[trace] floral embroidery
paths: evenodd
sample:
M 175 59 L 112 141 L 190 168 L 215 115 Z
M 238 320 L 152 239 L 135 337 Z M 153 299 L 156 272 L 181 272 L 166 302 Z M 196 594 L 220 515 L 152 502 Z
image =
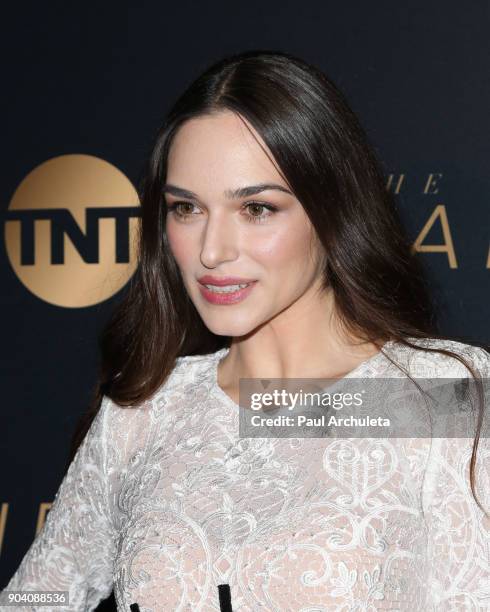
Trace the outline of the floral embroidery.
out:
M 58 491 L 44 526 L 33 542 L 6 588 L 10 590 L 68 590 L 71 606 L 56 610 L 91 611 L 114 589 L 118 609 L 127 612 L 130 603 L 137 601 L 142 612 L 187 610 L 206 612 L 219 611 L 217 584 L 230 583 L 234 611 L 309 612 L 375 612 L 381 610 L 444 612 L 460 610 L 485 611 L 490 600 L 489 530 L 469 491 L 468 472 L 473 439 L 275 439 L 238 437 L 238 409 L 217 385 L 216 369 L 227 348 L 212 354 L 179 358 L 170 377 L 148 402 L 137 408 L 121 408 L 106 397 Z M 391 344 L 389 354 L 415 376 L 469 377 L 469 373 L 451 358 Z M 479 497 L 490 508 L 489 438 L 480 438 L 477 476 Z M 490 355 L 483 350 L 463 343 L 431 340 L 434 344 L 464 353 L 487 379 L 490 373 Z M 383 356 L 370 360 L 356 372 L 356 376 L 377 377 L 404 376 Z M 15 608 L 45 612 L 46 606 Z

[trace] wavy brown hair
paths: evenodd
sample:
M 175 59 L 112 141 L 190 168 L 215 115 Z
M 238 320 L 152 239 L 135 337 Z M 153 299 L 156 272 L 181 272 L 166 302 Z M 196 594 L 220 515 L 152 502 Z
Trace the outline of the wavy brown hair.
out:
M 287 53 L 257 50 L 232 55 L 217 62 L 196 79 L 173 105 L 157 135 L 140 183 L 141 221 L 139 229 L 138 266 L 111 318 L 99 336 L 100 370 L 90 409 L 81 420 L 73 438 L 69 465 L 100 407 L 104 394 L 123 407 L 139 404 L 152 396 L 171 372 L 178 356 L 209 353 L 230 345 L 231 337 L 214 335 L 205 325 L 186 292 L 180 273 L 170 250 L 165 230 L 166 212 L 162 188 L 165 182 L 168 152 L 176 132 L 189 119 L 226 111 L 248 120 L 261 136 L 274 157 L 272 161 L 304 208 L 327 254 L 322 287 L 333 292 L 339 322 L 349 333 L 380 348 L 385 341 L 391 340 L 416 349 L 448 355 L 464 364 L 477 381 L 480 375 L 464 357 L 447 349 L 422 347 L 410 342 L 407 338 L 435 338 L 468 342 L 468 338 L 443 336 L 438 332 L 434 305 L 430 296 L 425 271 L 409 244 L 379 161 L 358 119 L 337 87 L 317 68 Z M 475 491 L 475 462 L 484 409 L 484 396 L 481 385 L 477 428 L 470 465 L 471 489 L 479 507 L 483 510 Z

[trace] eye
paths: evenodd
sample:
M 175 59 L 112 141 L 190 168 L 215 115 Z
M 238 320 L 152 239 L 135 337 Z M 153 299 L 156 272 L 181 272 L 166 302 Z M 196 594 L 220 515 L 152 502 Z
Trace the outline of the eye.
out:
M 266 215 L 248 214 L 246 216 L 248 221 L 252 223 L 259 223 L 263 221 L 267 218 L 273 215 L 278 209 L 274 205 L 267 204 L 260 202 L 247 202 L 243 207 L 247 209 L 253 211 L 259 209 L 266 209 L 269 211 Z
M 189 212 L 189 209 L 186 210 L 185 207 L 190 207 L 191 211 L 194 204 L 187 202 L 182 201 L 178 201 L 168 205 L 167 208 L 169 212 L 175 214 L 177 217 L 184 218 L 196 213 Z M 184 208 L 182 211 L 182 206 Z
M 241 207 L 253 213 L 247 212 L 245 215 L 247 221 L 253 223 L 260 223 L 277 212 L 278 208 L 272 205 L 261 202 L 256 202 L 255 201 L 246 203 Z M 192 208 L 196 206 L 190 202 L 178 201 L 167 206 L 168 211 L 182 220 L 199 213 L 192 212 Z M 265 210 L 269 211 L 265 214 L 260 214 Z M 258 210 L 259 214 L 256 213 Z

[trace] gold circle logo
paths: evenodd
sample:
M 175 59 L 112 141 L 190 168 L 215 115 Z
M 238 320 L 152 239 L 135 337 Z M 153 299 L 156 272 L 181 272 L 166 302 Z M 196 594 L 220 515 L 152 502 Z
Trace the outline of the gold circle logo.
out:
M 5 223 L 5 241 L 8 258 L 16 275 L 28 290 L 41 299 L 53 305 L 76 308 L 94 305 L 111 297 L 127 283 L 137 267 L 137 241 L 140 210 L 138 194 L 129 179 L 118 169 L 103 159 L 83 154 L 70 154 L 49 159 L 32 170 L 18 186 L 10 202 Z

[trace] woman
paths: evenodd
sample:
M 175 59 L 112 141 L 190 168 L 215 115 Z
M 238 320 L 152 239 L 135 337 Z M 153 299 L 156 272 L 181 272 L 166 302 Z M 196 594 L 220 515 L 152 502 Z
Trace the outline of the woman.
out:
M 218 585 L 229 584 L 233 610 L 305 611 L 444 610 L 483 610 L 490 596 L 485 541 L 490 500 L 482 468 L 490 453 L 486 439 L 452 438 L 366 439 L 238 437 L 238 381 L 242 378 L 304 378 L 489 377 L 490 354 L 483 348 L 441 336 L 435 331 L 433 310 L 422 270 L 405 237 L 372 147 L 341 93 L 319 70 L 285 53 L 249 52 L 223 59 L 198 78 L 175 104 L 157 137 L 141 192 L 140 264 L 126 296 L 101 338 L 102 367 L 98 394 L 78 447 L 43 527 L 6 589 L 70 591 L 70 610 L 91 610 L 114 589 L 119 611 L 136 602 L 142 611 L 219 610 Z

